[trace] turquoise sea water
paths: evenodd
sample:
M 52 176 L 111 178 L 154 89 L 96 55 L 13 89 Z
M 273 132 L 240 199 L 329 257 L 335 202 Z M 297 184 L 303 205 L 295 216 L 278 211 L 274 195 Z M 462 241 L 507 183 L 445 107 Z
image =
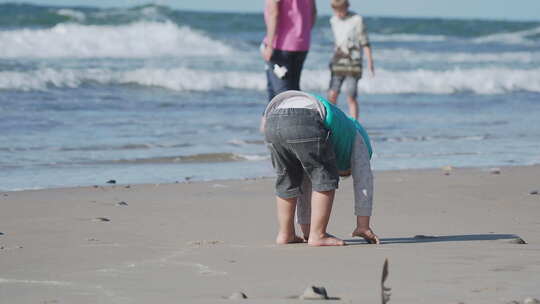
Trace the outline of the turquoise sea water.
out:
M 0 190 L 7 190 L 101 184 L 112 178 L 122 183 L 150 183 L 272 176 L 268 155 L 258 128 L 259 120 L 266 103 L 263 64 L 257 48 L 265 32 L 261 14 L 204 13 L 180 11 L 160 6 L 109 9 L 2 4 L 0 12 Z M 372 138 L 375 153 L 373 164 L 375 170 L 438 167 L 528 165 L 540 163 L 540 22 L 386 18 L 366 17 L 373 47 L 377 74 L 375 78 L 367 77 L 360 82 L 361 121 Z M 327 67 L 332 48 L 332 39 L 327 16 L 320 16 L 313 34 L 313 44 L 306 63 L 301 85 L 304 90 L 324 95 L 329 79 Z M 344 100 L 340 100 L 341 109 L 347 110 Z

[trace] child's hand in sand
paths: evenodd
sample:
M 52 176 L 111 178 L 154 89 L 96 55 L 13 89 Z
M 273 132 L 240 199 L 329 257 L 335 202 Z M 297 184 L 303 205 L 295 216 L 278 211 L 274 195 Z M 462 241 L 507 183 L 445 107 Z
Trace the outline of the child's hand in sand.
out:
M 361 237 L 365 239 L 369 244 L 380 244 L 380 241 L 377 235 L 369 228 L 365 229 L 357 228 L 352 232 L 352 237 Z

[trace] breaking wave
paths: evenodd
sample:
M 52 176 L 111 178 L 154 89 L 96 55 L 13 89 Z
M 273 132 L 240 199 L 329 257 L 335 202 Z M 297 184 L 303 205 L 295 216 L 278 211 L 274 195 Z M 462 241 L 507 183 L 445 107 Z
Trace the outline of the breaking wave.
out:
M 46 68 L 32 71 L 18 72 L 0 72 L 0 89 L 29 91 L 34 90 L 46 90 L 50 88 L 76 88 L 87 84 L 110 85 L 137 85 L 145 87 L 158 87 L 175 91 L 200 91 L 204 92 L 227 89 L 252 90 L 264 90 L 266 86 L 266 80 L 262 72 L 230 71 L 217 71 L 197 70 L 185 68 L 162 69 L 156 68 L 146 68 L 117 71 L 109 69 L 58 69 Z M 364 92 L 378 94 L 406 94 L 415 93 L 438 94 L 450 94 L 466 92 L 480 94 L 500 94 L 517 91 L 540 92 L 540 68 L 532 69 L 517 69 L 493 67 L 486 68 L 460 69 L 441 71 L 419 69 L 414 70 L 397 71 L 378 69 L 376 78 L 365 77 L 360 83 L 360 89 Z M 329 77 L 327 70 L 305 70 L 302 77 L 302 88 L 308 90 L 322 91 L 327 88 Z
M 135 23 L 119 25 L 84 25 L 72 23 L 60 23 L 51 28 L 43 29 L 21 29 L 0 31 L 0 40 L 2 44 L 0 51 L 0 59 L 13 58 L 138 58 L 168 56 L 192 56 L 225 55 L 231 53 L 231 48 L 225 44 L 187 26 L 179 26 L 171 22 L 155 22 L 141 21 Z M 64 14 L 75 14 L 70 11 L 65 11 Z

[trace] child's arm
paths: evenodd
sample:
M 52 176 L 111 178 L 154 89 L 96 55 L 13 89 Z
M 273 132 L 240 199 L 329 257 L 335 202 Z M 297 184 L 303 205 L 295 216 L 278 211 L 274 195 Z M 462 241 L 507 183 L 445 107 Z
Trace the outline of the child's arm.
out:
M 372 51 L 369 40 L 367 31 L 367 27 L 362 19 L 361 23 L 360 42 L 363 49 L 363 52 L 366 56 L 367 61 L 369 70 L 370 70 L 371 76 L 374 77 L 375 75 L 375 70 L 373 60 Z
M 373 177 L 370 162 L 369 151 L 361 135 L 357 134 L 354 145 L 353 154 L 351 158 L 352 174 L 354 191 L 356 223 L 356 228 L 352 231 L 352 236 L 361 237 L 371 244 L 380 244 L 380 241 L 378 237 L 371 228 L 370 221 L 372 212 L 373 196 Z
M 355 140 L 351 157 L 351 164 L 354 195 L 354 212 L 356 216 L 371 216 L 372 212 L 373 196 L 373 176 L 370 163 L 369 151 L 361 135 L 357 133 Z
M 303 225 L 309 225 L 311 216 L 311 203 L 312 185 L 310 179 L 304 173 L 304 177 L 302 181 L 301 189 L 301 193 L 297 199 L 297 203 L 296 220 L 298 224 Z M 309 228 L 308 231 L 309 233 Z
M 363 50 L 365 55 L 368 63 L 368 67 L 370 71 L 372 77 L 376 76 L 375 75 L 375 70 L 373 60 L 372 51 L 370 46 L 369 44 L 365 46 L 364 45 Z

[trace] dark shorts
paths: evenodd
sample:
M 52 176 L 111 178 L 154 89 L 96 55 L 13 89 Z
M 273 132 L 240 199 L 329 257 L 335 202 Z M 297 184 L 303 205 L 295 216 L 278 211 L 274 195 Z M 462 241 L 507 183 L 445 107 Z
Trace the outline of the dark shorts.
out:
M 300 195 L 303 176 L 307 174 L 312 183 L 312 189 L 319 192 L 333 190 L 338 187 L 339 177 L 334 153 L 329 138 L 330 132 L 325 126 L 318 112 L 313 110 L 292 108 L 293 109 L 276 109 L 266 117 L 265 138 L 271 153 L 272 163 L 277 175 L 276 184 L 276 195 L 283 198 L 292 198 Z
M 307 55 L 307 51 L 290 51 L 274 50 L 271 58 L 269 62 L 266 62 L 267 88 L 268 94 L 268 102 L 275 96 L 282 92 L 289 90 L 300 90 L 300 78 L 303 65 Z M 281 67 L 285 67 L 287 71 L 283 77 L 278 77 L 274 71 L 274 65 L 277 65 Z

